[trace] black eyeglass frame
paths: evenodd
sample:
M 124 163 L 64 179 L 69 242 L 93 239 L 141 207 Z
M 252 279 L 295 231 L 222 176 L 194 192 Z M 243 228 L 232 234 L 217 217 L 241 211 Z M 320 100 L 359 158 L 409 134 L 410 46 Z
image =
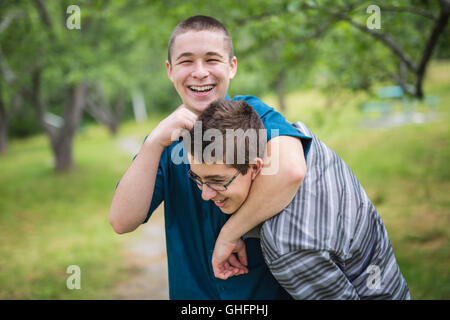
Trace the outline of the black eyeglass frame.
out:
M 226 191 L 228 186 L 233 182 L 240 173 L 239 169 L 225 184 L 209 182 L 204 182 L 194 173 L 190 170 L 188 172 L 188 177 L 195 182 L 200 189 L 202 189 L 204 184 L 205 184 L 210 188 L 215 191 Z M 223 187 L 224 189 L 217 190 L 216 188 L 211 186 L 211 184 L 215 185 L 219 185 Z

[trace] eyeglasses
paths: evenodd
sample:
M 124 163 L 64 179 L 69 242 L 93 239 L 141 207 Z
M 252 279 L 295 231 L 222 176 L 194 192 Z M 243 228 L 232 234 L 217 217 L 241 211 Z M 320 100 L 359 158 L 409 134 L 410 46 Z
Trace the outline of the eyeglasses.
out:
M 215 182 L 204 182 L 196 175 L 190 170 L 189 169 L 188 174 L 189 178 L 193 180 L 202 191 L 202 189 L 204 184 L 205 184 L 210 188 L 216 191 L 223 191 L 227 190 L 227 188 L 235 179 L 240 173 L 239 170 L 224 184 Z

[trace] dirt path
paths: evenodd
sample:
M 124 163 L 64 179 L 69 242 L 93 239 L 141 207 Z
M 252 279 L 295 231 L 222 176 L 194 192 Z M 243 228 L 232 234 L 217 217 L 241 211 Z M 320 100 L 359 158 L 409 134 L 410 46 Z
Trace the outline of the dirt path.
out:
M 164 300 L 169 298 L 168 283 L 167 257 L 166 253 L 164 219 L 163 205 L 161 205 L 153 214 L 147 223 L 141 226 L 135 231 L 129 234 L 121 235 L 123 260 L 123 265 L 128 276 L 126 280 L 118 284 L 115 289 L 115 296 L 119 299 L 125 299 L 148 300 L 159 299 Z M 140 143 L 131 137 L 119 140 L 118 147 L 131 156 L 137 153 L 140 147 Z
M 168 280 L 167 259 L 165 242 L 164 221 L 163 208 L 161 205 L 153 214 L 150 220 L 128 236 L 124 235 L 126 238 L 123 242 L 123 251 L 125 272 L 131 276 L 127 280 L 117 285 L 116 292 L 118 299 L 126 299 L 149 300 L 158 299 L 165 300 L 169 298 L 168 289 Z

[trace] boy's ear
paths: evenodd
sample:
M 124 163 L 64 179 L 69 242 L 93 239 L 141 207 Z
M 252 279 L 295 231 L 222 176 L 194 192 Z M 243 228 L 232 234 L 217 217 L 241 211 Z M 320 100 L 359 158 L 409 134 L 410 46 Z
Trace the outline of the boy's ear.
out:
M 169 61 L 167 59 L 165 63 L 166 66 L 168 77 L 173 83 L 172 74 L 172 67 Z
M 263 160 L 260 158 L 258 157 L 254 159 L 254 163 L 251 166 L 251 171 L 252 169 L 251 175 L 251 179 L 254 180 L 258 175 L 260 173 L 264 163 L 263 164 Z
M 237 59 L 234 55 L 230 63 L 230 69 L 231 67 L 230 76 L 230 80 L 233 79 L 237 71 Z

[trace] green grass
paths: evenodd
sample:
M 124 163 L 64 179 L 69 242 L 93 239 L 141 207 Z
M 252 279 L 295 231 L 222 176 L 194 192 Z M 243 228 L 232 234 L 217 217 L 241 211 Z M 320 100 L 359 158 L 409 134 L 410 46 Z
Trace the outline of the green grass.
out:
M 0 299 L 114 299 L 114 285 L 130 276 L 125 271 L 121 249 L 123 237 L 115 234 L 108 223 L 108 210 L 116 184 L 130 163 L 132 157 L 117 148 L 118 139 L 131 136 L 140 141 L 161 120 L 162 115 L 140 125 L 130 122 L 123 124 L 117 138 L 111 137 L 103 127 L 94 125 L 86 127 L 76 138 L 74 148 L 76 168 L 68 174 L 55 174 L 52 168 L 52 156 L 46 137 L 41 135 L 29 139 L 10 141 L 8 153 L 0 158 Z M 292 121 L 300 120 L 307 124 L 319 138 L 336 151 L 354 171 L 377 208 L 387 228 L 396 256 L 414 299 L 450 299 L 450 254 L 449 250 L 450 176 L 449 168 L 450 152 L 449 112 L 450 98 L 450 63 L 435 63 L 428 72 L 427 91 L 440 97 L 438 122 L 387 129 L 365 129 L 358 126 L 361 116 L 356 105 L 368 96 L 344 92 L 336 98 L 332 107 L 328 106 L 326 98 L 315 90 L 291 93 L 288 97 L 287 118 Z M 81 269 L 81 290 L 66 289 L 67 269 L 68 265 L 78 265 Z M 262 99 L 271 105 L 276 105 L 274 97 L 269 96 Z
M 141 141 L 159 119 L 151 119 L 140 126 L 129 122 L 123 125 L 120 135 L 116 138 L 111 137 L 104 127 L 96 125 L 86 127 L 77 136 L 74 143 L 74 153 L 76 168 L 68 173 L 56 174 L 53 169 L 53 160 L 47 139 L 42 135 L 27 139 L 10 141 L 8 153 L 0 158 L 0 269 L 0 299 L 115 299 L 114 286 L 128 276 L 124 272 L 121 244 L 124 237 L 116 234 L 109 225 L 109 206 L 116 184 L 130 163 L 131 156 L 118 148 L 118 139 L 125 137 L 133 137 Z M 81 270 L 81 290 L 68 290 L 65 281 L 71 275 L 65 272 L 70 265 L 78 265 Z
M 120 167 L 116 167 L 112 159 L 127 160 L 121 155 L 114 151 L 114 145 L 103 131 L 96 129 L 97 133 L 95 140 L 88 143 L 82 143 L 87 137 L 79 136 L 76 141 L 75 149 L 77 168 L 73 172 L 57 175 L 52 171 L 52 156 L 49 150 L 47 141 L 42 136 L 26 140 L 12 142 L 7 155 L 0 160 L 2 171 L 0 178 L 0 226 L 1 254 L 0 271 L 0 298 L 17 299 L 104 298 L 108 298 L 112 275 L 117 276 L 120 267 L 117 263 L 118 255 L 118 241 L 108 225 L 108 207 Z M 80 266 L 82 275 L 82 290 L 70 290 L 66 289 L 67 267 L 72 264 Z

